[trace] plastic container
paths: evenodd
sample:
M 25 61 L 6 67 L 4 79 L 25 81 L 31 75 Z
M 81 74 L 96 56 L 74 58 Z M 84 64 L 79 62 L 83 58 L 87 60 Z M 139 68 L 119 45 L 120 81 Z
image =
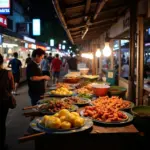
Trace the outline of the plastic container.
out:
M 125 98 L 125 94 L 127 90 L 126 88 L 118 86 L 111 86 L 108 92 L 108 94 L 110 97 L 113 96 L 118 96 L 122 98 Z
M 94 94 L 97 96 L 106 96 L 110 87 L 110 86 L 102 84 L 93 84 L 92 86 Z
M 145 132 L 145 133 L 149 132 L 150 134 L 150 106 L 136 106 L 132 108 L 131 111 L 134 116 L 134 120 L 133 123 L 136 128 L 141 132 Z

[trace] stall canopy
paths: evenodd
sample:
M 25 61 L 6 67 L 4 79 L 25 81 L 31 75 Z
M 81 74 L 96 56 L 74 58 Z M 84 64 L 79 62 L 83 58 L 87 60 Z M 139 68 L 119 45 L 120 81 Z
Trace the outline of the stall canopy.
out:
M 53 4 L 57 13 L 58 16 L 72 44 L 80 44 L 85 41 L 97 38 L 100 34 L 106 31 L 119 19 L 121 15 L 123 15 L 128 8 L 128 6 L 129 0 L 53 0 Z

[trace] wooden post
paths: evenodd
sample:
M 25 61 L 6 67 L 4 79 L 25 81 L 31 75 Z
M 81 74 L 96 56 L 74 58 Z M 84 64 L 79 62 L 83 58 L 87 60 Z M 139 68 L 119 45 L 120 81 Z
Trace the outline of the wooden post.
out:
M 135 42 L 136 28 L 136 14 L 137 6 L 137 2 L 136 0 L 132 0 L 130 3 L 130 56 L 129 61 L 130 59 L 129 66 L 129 98 L 128 96 L 129 100 L 134 101 L 134 92 L 135 94 L 134 88 L 135 90 L 134 85 L 134 76 L 135 60 L 135 44 L 136 40 Z
M 119 67 L 118 78 L 118 82 L 119 84 L 119 80 L 121 75 L 121 40 L 119 40 Z
M 110 41 L 110 46 L 112 53 L 110 57 L 111 57 L 111 64 L 110 69 L 113 70 L 114 68 L 114 61 L 113 48 L 113 40 Z
M 143 73 L 144 69 L 143 71 L 144 61 L 144 25 L 143 18 L 142 16 L 138 16 L 137 21 L 137 62 L 136 75 L 137 77 L 136 82 L 137 80 L 136 84 L 137 82 L 136 87 L 136 105 L 142 105 L 143 103 Z

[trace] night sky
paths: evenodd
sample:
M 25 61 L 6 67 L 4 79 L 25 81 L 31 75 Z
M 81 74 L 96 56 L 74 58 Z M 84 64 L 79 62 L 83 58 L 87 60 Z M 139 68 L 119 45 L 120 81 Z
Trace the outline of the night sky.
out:
M 44 1 L 38 0 L 30 0 L 31 5 L 30 10 L 30 15 L 33 17 L 39 17 L 44 21 L 58 20 L 56 19 L 56 15 L 52 2 L 52 0 L 42 0 Z
M 25 13 L 26 15 L 30 16 L 30 19 L 35 18 L 39 18 L 41 19 L 42 27 L 42 33 L 40 37 L 37 39 L 43 42 L 46 41 L 46 42 L 49 41 L 50 38 L 52 38 L 56 39 L 57 42 L 61 42 L 62 40 L 66 40 L 67 42 L 68 47 L 69 47 L 71 43 L 70 42 L 67 35 L 60 22 L 58 18 L 53 5 L 52 0 L 19 0 L 15 0 L 18 2 L 24 7 Z

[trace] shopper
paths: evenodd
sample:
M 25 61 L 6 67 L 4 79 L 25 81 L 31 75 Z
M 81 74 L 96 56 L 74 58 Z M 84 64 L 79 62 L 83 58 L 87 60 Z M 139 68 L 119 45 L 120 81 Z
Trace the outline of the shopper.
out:
M 127 80 L 128 80 L 129 74 L 129 63 L 127 62 L 128 63 L 124 63 L 124 65 L 122 67 L 121 72 L 121 76 Z
M 68 60 L 69 70 L 72 71 L 77 71 L 77 60 L 74 56 L 73 58 L 73 52 L 72 54 L 71 52 L 70 57 Z
M 26 66 L 30 63 L 32 59 L 31 58 L 29 53 L 28 56 L 26 59 L 25 64 Z
M 49 63 L 50 65 L 53 59 L 52 54 L 53 53 L 49 53 L 49 55 L 47 59 L 48 59 Z
M 45 52 L 41 49 L 37 49 L 33 51 L 32 55 L 32 59 L 31 63 L 27 66 L 27 78 L 28 82 L 29 90 L 28 92 L 31 99 L 31 101 L 32 105 L 36 105 L 38 100 L 42 99 L 41 98 L 41 96 L 43 96 L 45 92 L 45 88 L 44 81 L 49 81 L 50 79 L 50 77 L 46 75 L 43 75 L 41 70 L 40 67 L 40 63 L 43 58 L 45 54 Z
M 13 55 L 14 57 L 15 58 L 11 60 L 8 65 L 9 68 L 12 68 L 12 72 L 14 77 L 15 87 L 14 91 L 12 93 L 15 95 L 19 94 L 17 92 L 17 90 L 19 85 L 20 79 L 21 68 L 22 64 L 20 60 L 18 58 L 18 54 L 16 51 Z
M 69 67 L 68 64 L 67 60 L 64 56 L 62 63 L 62 74 L 63 76 L 67 74 L 68 72 Z
M 43 61 L 42 59 L 41 64 L 42 74 L 45 75 L 50 76 L 50 65 L 46 55 L 45 54 Z M 45 81 L 45 87 L 46 87 L 50 86 L 48 85 L 48 81 Z
M 51 69 L 53 76 L 53 84 L 56 84 L 57 83 L 59 79 L 60 71 L 62 63 L 60 59 L 59 58 L 59 54 L 56 54 L 56 56 L 52 61 L 51 65 Z
M 8 111 L 10 107 L 9 103 L 11 102 L 9 96 L 10 96 L 12 91 L 14 88 L 14 81 L 13 76 L 11 71 L 6 71 L 8 70 L 3 69 L 3 58 L 1 54 L 0 55 L 0 111 L 1 109 L 0 114 L 0 140 L 1 138 L 0 143 L 0 145 L 2 149 L 3 150 L 5 150 L 7 148 L 5 144 L 6 130 L 6 125 L 5 125 L 8 112 Z

